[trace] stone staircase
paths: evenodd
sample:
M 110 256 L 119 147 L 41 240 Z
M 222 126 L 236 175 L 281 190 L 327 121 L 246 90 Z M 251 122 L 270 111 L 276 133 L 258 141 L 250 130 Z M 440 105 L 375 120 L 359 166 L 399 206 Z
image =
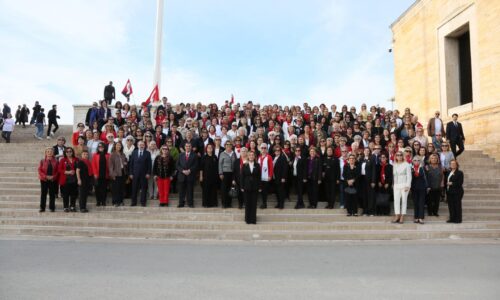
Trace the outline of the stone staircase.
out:
M 346 217 L 344 209 L 293 210 L 294 202 L 287 202 L 284 210 L 272 209 L 258 210 L 258 225 L 248 225 L 244 223 L 244 211 L 237 209 L 201 208 L 201 192 L 198 186 L 195 190 L 195 208 L 177 208 L 178 194 L 172 195 L 170 208 L 158 207 L 158 200 L 148 200 L 148 207 L 95 207 L 95 198 L 89 198 L 89 214 L 62 212 L 62 199 L 56 199 L 56 213 L 38 213 L 40 188 L 36 173 L 37 164 L 45 147 L 55 144 L 54 140 L 37 141 L 33 137 L 33 128 L 28 129 L 16 128 L 11 144 L 0 143 L 0 236 L 42 236 L 119 238 L 176 240 L 243 241 L 320 241 L 343 240 L 396 240 L 500 238 L 500 164 L 478 151 L 467 151 L 460 158 L 461 167 L 465 173 L 466 191 L 463 202 L 464 224 L 445 224 L 448 215 L 446 204 L 441 204 L 440 217 L 427 217 L 425 226 L 411 223 L 413 211 L 409 210 L 406 224 L 390 224 L 391 217 Z M 68 139 L 71 133 L 71 126 L 61 126 L 60 130 Z M 274 207 L 274 195 L 270 196 L 269 207 Z M 324 207 L 325 203 L 320 203 L 318 207 Z M 126 204 L 130 204 L 130 200 L 126 198 Z M 108 195 L 108 203 L 112 202 Z

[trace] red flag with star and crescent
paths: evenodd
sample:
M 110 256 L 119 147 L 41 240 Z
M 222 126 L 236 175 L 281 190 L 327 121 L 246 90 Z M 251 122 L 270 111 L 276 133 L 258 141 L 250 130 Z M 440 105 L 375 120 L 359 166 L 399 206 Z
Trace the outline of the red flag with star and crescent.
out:
M 153 90 L 148 98 L 144 103 L 145 105 L 149 105 L 152 102 L 159 102 L 160 100 L 159 95 L 159 91 L 158 84 L 156 84 Z
M 132 85 L 131 87 L 130 79 L 128 79 L 126 84 L 122 91 L 122 93 L 128 100 L 130 97 L 130 96 L 133 92 Z

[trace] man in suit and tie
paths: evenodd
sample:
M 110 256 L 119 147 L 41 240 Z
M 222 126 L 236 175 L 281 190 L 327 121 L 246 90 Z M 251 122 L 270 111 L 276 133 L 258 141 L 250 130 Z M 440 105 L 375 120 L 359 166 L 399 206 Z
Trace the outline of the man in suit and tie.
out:
M 458 122 L 458 114 L 454 113 L 452 116 L 453 120 L 448 123 L 446 129 L 446 137 L 450 144 L 452 151 L 456 159 L 464 150 L 464 144 L 465 138 L 462 127 L 461 123 Z M 458 151 L 455 149 L 458 145 Z
M 178 173 L 179 195 L 179 203 L 178 207 L 184 207 L 186 198 L 187 198 L 188 205 L 191 209 L 194 207 L 193 194 L 193 190 L 196 178 L 196 172 L 198 169 L 198 159 L 196 155 L 192 150 L 192 146 L 189 142 L 184 145 L 185 152 L 180 154 L 176 164 L 176 168 Z
M 132 181 L 132 196 L 131 194 L 132 201 L 131 206 L 137 206 L 137 195 L 139 190 L 141 190 L 141 204 L 143 207 L 146 206 L 147 192 L 148 183 L 147 182 L 151 174 L 152 162 L 150 152 L 145 150 L 145 143 L 142 141 L 138 141 L 138 148 L 134 150 L 130 157 L 129 165 L 129 176 Z

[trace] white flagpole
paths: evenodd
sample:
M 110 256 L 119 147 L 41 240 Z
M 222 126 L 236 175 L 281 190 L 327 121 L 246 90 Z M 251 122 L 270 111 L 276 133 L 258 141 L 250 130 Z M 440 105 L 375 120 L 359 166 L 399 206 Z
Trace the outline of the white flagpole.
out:
M 161 61 L 162 39 L 163 18 L 164 6 L 164 0 L 157 0 L 157 10 L 156 27 L 155 50 L 155 56 L 154 75 L 154 79 L 153 88 L 157 83 L 160 89 L 161 75 Z

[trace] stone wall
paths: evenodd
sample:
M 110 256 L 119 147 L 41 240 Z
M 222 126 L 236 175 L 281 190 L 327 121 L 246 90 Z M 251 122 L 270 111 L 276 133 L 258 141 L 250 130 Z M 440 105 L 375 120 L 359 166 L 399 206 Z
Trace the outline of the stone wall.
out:
M 77 124 L 81 122 L 84 123 L 88 109 L 91 108 L 91 105 L 73 105 L 74 113 L 73 125 L 73 129 L 75 132 Z
M 463 124 L 466 137 L 466 144 L 485 151 L 500 160 L 500 137 L 496 132 L 500 125 L 499 115 L 500 107 L 500 32 L 500 1 L 482 0 L 422 0 L 417 2 L 402 15 L 391 27 L 393 34 L 393 47 L 395 70 L 395 104 L 397 108 L 402 109 L 409 106 L 419 117 L 424 124 L 432 117 L 435 110 L 440 110 L 445 121 L 450 119 L 452 113 L 457 112 L 460 120 Z M 444 83 L 447 75 L 443 68 L 443 53 L 440 43 L 440 30 L 458 18 L 462 17 L 466 13 L 470 26 L 473 78 L 474 99 L 471 104 L 450 108 L 443 96 Z

